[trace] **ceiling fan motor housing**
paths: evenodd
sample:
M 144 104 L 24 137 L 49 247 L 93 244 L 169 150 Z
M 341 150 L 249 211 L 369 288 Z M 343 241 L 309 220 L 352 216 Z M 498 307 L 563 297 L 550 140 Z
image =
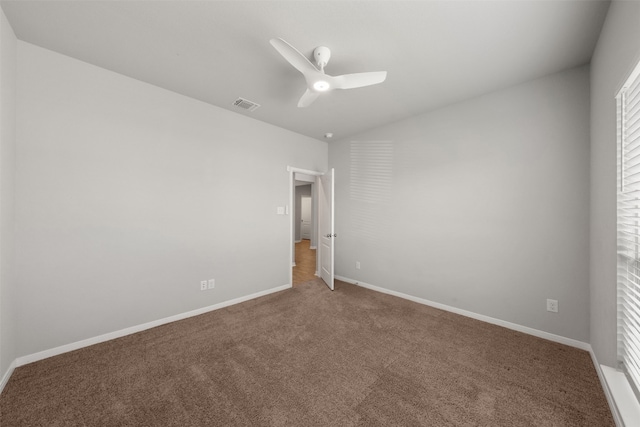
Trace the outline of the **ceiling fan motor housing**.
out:
M 331 52 L 329 48 L 324 46 L 319 46 L 314 49 L 313 55 L 316 63 L 318 67 L 322 70 L 328 63 L 331 56 Z

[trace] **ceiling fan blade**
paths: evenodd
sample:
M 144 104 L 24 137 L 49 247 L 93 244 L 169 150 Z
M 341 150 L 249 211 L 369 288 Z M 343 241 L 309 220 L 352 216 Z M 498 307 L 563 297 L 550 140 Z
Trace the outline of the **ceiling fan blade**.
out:
M 387 73 L 386 71 L 381 71 L 377 72 L 370 72 L 349 74 L 333 77 L 332 89 L 348 89 L 362 87 L 381 83 L 386 79 Z
M 302 108 L 306 107 L 310 105 L 318 98 L 319 94 L 319 93 L 311 91 L 312 90 L 307 89 L 300 99 L 297 106 L 301 108 Z
M 271 45 L 295 68 L 299 71 L 304 74 L 310 71 L 318 71 L 316 67 L 301 53 L 287 42 L 279 38 L 275 38 L 270 40 Z

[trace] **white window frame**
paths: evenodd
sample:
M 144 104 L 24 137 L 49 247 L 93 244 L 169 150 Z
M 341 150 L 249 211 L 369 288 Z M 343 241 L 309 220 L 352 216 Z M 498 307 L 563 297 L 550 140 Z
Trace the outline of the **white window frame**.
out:
M 631 419 L 637 419 L 640 397 L 640 63 L 638 63 L 616 96 L 617 136 L 617 228 L 618 250 L 617 258 L 618 324 L 618 358 L 620 377 L 615 379 L 612 372 L 604 372 L 608 384 L 612 390 L 618 409 L 627 426 L 628 414 L 633 414 Z M 613 389 L 628 389 L 623 393 L 617 392 Z M 612 387 L 617 382 L 619 387 Z

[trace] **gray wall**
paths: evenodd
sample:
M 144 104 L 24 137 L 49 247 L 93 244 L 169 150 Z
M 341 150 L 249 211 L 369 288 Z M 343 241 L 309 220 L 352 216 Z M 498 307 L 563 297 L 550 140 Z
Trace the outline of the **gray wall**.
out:
M 287 284 L 289 280 L 290 216 L 276 214 L 276 208 L 289 202 L 289 165 L 314 171 L 327 169 L 327 144 L 114 73 L 23 42 L 18 42 L 18 75 L 16 189 L 16 254 L 18 302 L 18 355 L 25 355 Z M 200 292 L 199 281 L 215 277 L 217 289 Z
M 329 147 L 329 164 L 336 169 L 336 269 L 338 275 L 480 314 L 585 342 L 589 341 L 589 227 L 589 68 L 584 66 L 464 102 L 361 134 L 347 140 L 332 142 Z M 559 314 L 546 312 L 546 298 L 559 299 Z M 355 270 L 355 261 L 361 261 L 361 270 Z
M 640 2 L 614 1 L 611 5 L 592 60 L 591 99 L 591 160 L 590 259 L 591 323 L 591 345 L 600 363 L 616 367 L 616 318 L 617 314 L 616 291 L 616 106 L 614 97 L 640 58 Z
M 0 66 L 0 378 L 14 358 L 273 287 L 288 282 L 288 216 L 275 216 L 275 207 L 288 203 L 288 165 L 314 170 L 325 170 L 327 145 L 29 45 L 19 41 L 18 161 L 15 165 L 15 36 L 2 14 Z M 600 363 L 615 365 L 616 312 L 615 289 L 615 93 L 640 55 L 640 3 L 613 1 L 591 65 L 591 176 L 589 180 L 588 68 L 575 69 L 419 116 L 329 145 L 330 163 L 336 168 L 337 274 L 427 299 L 591 343 Z M 17 259 L 13 262 L 14 173 L 17 177 Z M 560 314 L 549 314 L 543 309 L 546 297 L 560 299 Z M 198 292 L 199 279 L 217 278 L 217 291 Z M 351 164 L 363 165 L 382 159 L 384 168 L 353 171 Z M 590 231 L 584 211 L 589 200 L 587 182 L 590 186 Z M 247 245 L 238 236 L 260 236 Z M 362 270 L 355 270 L 355 260 L 362 262 Z
M 0 380 L 16 356 L 15 325 L 14 272 L 14 193 L 16 128 L 15 121 L 16 81 L 16 38 L 3 12 L 0 10 Z

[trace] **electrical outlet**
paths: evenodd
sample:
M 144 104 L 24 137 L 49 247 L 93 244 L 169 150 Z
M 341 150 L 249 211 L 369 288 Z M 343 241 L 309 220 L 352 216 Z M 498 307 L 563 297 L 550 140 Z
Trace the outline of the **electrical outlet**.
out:
M 202 291 L 207 290 L 207 282 L 208 281 L 204 280 L 200 282 L 200 290 Z
M 558 311 L 558 301 L 553 299 L 547 299 L 547 311 L 557 313 Z
M 361 267 L 361 265 L 359 261 L 356 261 L 355 265 L 356 269 L 360 269 Z
M 215 279 L 209 279 L 208 282 L 208 289 L 214 289 L 215 287 Z

